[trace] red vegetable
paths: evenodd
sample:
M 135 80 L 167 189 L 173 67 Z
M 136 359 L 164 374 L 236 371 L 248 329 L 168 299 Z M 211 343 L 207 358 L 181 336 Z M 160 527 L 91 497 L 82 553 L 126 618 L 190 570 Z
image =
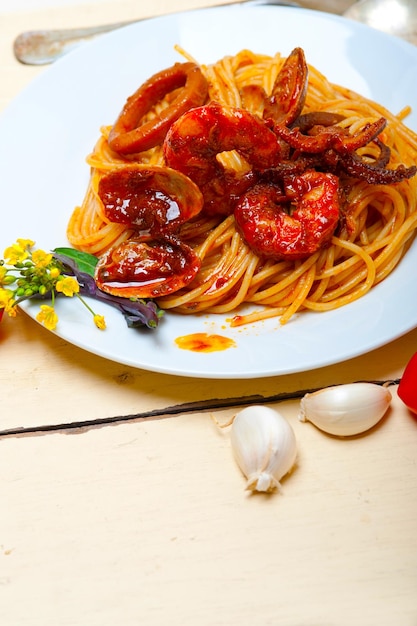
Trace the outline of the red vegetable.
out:
M 403 373 L 397 392 L 399 397 L 408 408 L 408 409 L 417 415 L 417 353 L 415 353 L 408 363 Z

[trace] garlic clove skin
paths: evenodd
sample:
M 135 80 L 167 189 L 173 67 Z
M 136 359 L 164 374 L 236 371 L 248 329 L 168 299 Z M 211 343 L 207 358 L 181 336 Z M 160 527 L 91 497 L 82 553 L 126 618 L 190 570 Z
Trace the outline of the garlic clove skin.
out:
M 231 430 L 231 445 L 237 464 L 247 479 L 246 489 L 251 491 L 264 492 L 271 492 L 280 488 L 280 479 L 291 470 L 295 462 L 297 454 L 297 447 L 294 432 L 287 420 L 279 413 L 271 408 L 264 406 L 253 405 L 246 408 L 235 415 Z
M 321 430 L 329 434 L 341 437 L 352 436 L 365 432 L 377 424 L 382 418 L 390 405 L 392 398 L 391 392 L 385 387 L 374 383 L 353 383 L 329 387 L 315 392 L 306 394 L 301 400 L 299 418 L 303 422 L 309 421 Z

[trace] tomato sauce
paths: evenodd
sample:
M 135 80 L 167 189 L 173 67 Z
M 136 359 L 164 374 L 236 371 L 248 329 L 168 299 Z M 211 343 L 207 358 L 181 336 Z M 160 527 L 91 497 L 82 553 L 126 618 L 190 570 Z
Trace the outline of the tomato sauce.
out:
M 177 337 L 175 342 L 180 349 L 193 351 L 194 352 L 211 352 L 222 351 L 236 346 L 235 341 L 227 337 L 215 334 L 201 333 L 194 333 L 188 335 Z

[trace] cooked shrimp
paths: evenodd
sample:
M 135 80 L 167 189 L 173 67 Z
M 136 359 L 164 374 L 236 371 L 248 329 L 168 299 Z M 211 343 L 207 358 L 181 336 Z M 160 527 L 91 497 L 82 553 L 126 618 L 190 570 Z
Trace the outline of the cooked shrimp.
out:
M 164 154 L 168 166 L 180 171 L 196 183 L 202 192 L 205 200 L 204 209 L 206 213 L 217 214 L 230 214 L 239 196 L 253 184 L 256 171 L 276 166 L 281 157 L 281 148 L 276 136 L 260 118 L 240 108 L 222 106 L 216 103 L 192 109 L 180 117 L 169 129 L 164 144 Z M 219 153 L 236 150 L 248 162 L 252 169 L 242 174 L 238 174 L 233 170 L 226 169 L 216 158 Z
M 307 170 L 303 175 L 290 177 L 283 187 L 270 183 L 260 183 L 251 188 L 239 201 L 234 211 L 237 228 L 246 242 L 255 253 L 261 257 L 291 260 L 301 259 L 314 253 L 328 243 L 332 236 L 339 220 L 340 208 L 338 193 L 339 185 L 337 177 L 331 174 Z

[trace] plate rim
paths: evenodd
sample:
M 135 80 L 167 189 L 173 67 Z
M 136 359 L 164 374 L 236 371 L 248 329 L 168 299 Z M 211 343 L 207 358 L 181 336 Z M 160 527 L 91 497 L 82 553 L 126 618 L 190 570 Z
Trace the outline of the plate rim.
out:
M 411 48 L 417 64 L 417 49 L 407 42 L 397 42 L 393 36 L 378 32 L 376 35 L 373 29 L 337 15 L 308 9 L 283 6 L 250 6 L 240 2 L 229 6 L 219 6 L 183 11 L 179 13 L 159 16 L 146 21 L 127 25 L 122 29 L 100 36 L 101 44 L 96 40 L 83 45 L 83 49 L 75 49 L 58 61 L 44 72 L 36 76 L 5 108 L 0 115 L 0 127 L 9 114 L 13 116 L 13 107 L 19 106 L 32 91 L 42 87 L 42 81 L 48 82 L 48 78 L 61 71 L 61 68 L 71 67 L 79 57 L 84 57 L 88 51 L 96 51 L 107 42 L 117 41 L 124 32 L 132 33 L 143 29 L 145 24 L 151 21 L 155 24 L 169 23 L 173 21 L 200 20 L 202 16 L 222 13 L 223 16 L 237 12 L 257 15 L 263 13 L 276 15 L 280 13 L 289 15 L 295 12 L 309 15 L 310 19 L 328 22 L 329 19 L 339 24 L 342 23 L 359 32 L 371 30 L 374 36 L 390 41 L 395 40 L 397 45 Z M 88 347 L 85 341 L 80 341 L 69 336 L 58 327 L 56 334 L 79 348 L 110 360 L 144 370 L 160 373 L 189 377 L 227 379 L 240 379 L 279 376 L 321 368 L 354 358 L 389 343 L 417 327 L 417 318 L 406 323 L 389 337 L 385 337 L 356 349 L 347 354 L 342 354 L 337 357 L 328 355 L 328 359 L 320 359 L 317 365 L 290 366 L 286 369 L 259 369 L 258 373 L 250 368 L 244 370 L 217 373 L 213 367 L 205 372 L 200 368 L 166 365 L 152 363 L 134 362 L 129 358 L 122 358 L 118 355 L 112 355 L 108 350 Z M 31 304 L 22 307 L 28 315 L 34 319 Z M 207 315 L 202 314 L 198 317 L 206 319 Z M 121 101 L 129 94 L 122 94 Z M 224 352 L 217 355 L 223 356 Z

